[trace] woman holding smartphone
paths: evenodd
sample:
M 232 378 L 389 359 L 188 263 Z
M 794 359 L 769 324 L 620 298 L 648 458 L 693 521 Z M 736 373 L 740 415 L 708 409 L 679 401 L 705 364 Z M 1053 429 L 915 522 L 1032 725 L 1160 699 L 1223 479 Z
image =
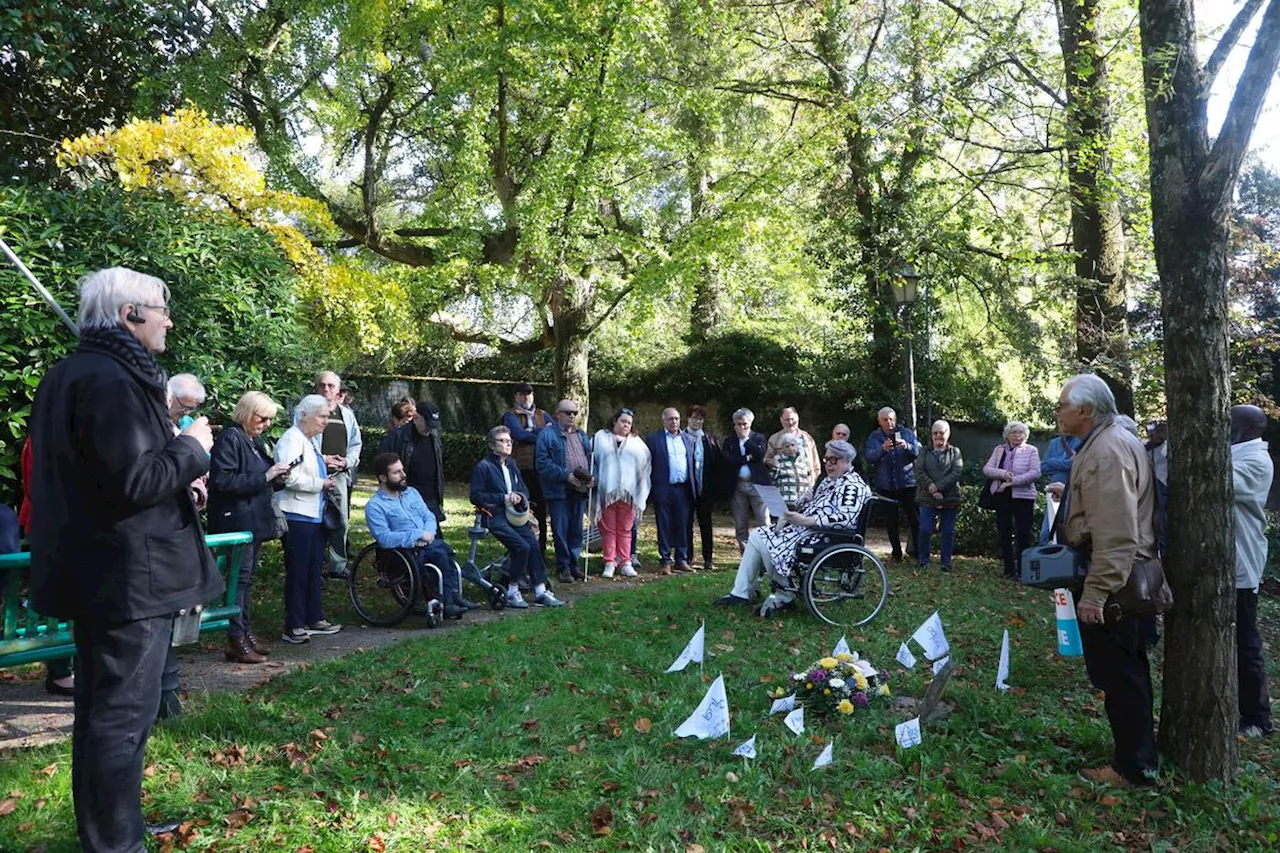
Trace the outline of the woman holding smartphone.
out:
M 243 548 L 235 599 L 241 614 L 231 618 L 228 630 L 228 644 L 225 654 L 228 661 L 251 664 L 263 663 L 269 648 L 254 634 L 250 617 L 251 589 L 263 542 L 278 537 L 272 503 L 273 492 L 284 488 L 286 476 L 291 468 L 287 463 L 274 463 L 261 437 L 280 407 L 264 393 L 250 390 L 239 399 L 233 415 L 234 423 L 221 431 L 211 450 L 209 484 L 209 532 L 216 533 L 247 531 L 253 534 L 253 542 Z

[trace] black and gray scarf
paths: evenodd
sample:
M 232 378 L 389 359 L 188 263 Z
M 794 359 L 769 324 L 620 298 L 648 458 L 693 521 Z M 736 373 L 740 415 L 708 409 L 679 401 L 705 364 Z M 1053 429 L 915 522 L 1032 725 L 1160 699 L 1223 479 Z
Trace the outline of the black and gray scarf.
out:
M 165 372 L 137 338 L 121 326 L 81 329 L 81 348 L 94 350 L 108 354 L 120 361 L 139 377 L 145 384 L 158 391 L 163 395 L 166 390 L 167 376 Z

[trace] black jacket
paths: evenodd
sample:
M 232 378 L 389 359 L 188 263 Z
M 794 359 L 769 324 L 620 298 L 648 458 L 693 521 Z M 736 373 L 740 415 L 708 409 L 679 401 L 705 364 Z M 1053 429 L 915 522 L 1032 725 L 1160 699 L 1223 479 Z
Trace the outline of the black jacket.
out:
M 387 432 L 380 441 L 380 453 L 395 452 L 405 466 L 406 472 L 410 472 L 412 456 L 418 451 L 434 454 L 434 474 L 429 482 L 410 475 L 408 482 L 411 487 L 417 489 L 439 522 L 445 520 L 443 509 L 444 485 L 443 450 L 439 427 L 440 420 L 438 410 L 429 404 L 419 403 L 420 409 L 416 418 Z M 419 418 L 427 434 L 422 434 L 416 423 Z
M 732 495 L 735 491 L 740 469 L 743 464 L 747 464 L 751 475 L 751 483 L 762 485 L 772 485 L 772 480 L 763 462 L 767 447 L 767 439 L 759 432 L 751 431 L 746 441 L 747 451 L 746 459 L 742 454 L 738 437 L 735 432 L 728 434 L 720 441 L 723 461 L 722 487 L 726 489 L 725 494 Z
M 160 616 L 215 599 L 225 591 L 225 584 L 204 541 L 204 533 L 188 485 L 208 470 L 208 455 L 194 438 L 174 436 L 161 387 L 157 387 L 121 356 L 85 343 L 47 373 L 36 392 L 32 414 L 33 457 L 30 597 L 39 613 L 60 618 L 124 621 Z
M 251 531 L 257 541 L 274 538 L 273 490 L 283 488 L 284 478 L 278 478 L 279 483 L 265 481 L 265 474 L 274 462 L 260 438 L 250 438 L 238 423 L 225 428 L 214 443 L 210 457 L 208 523 L 210 532 L 217 533 Z

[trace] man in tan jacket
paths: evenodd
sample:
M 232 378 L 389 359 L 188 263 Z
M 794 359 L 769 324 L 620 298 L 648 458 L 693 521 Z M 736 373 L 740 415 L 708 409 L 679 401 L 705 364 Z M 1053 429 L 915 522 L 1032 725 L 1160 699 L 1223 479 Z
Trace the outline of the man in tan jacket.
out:
M 1089 568 L 1077 610 L 1086 665 L 1092 682 L 1105 691 L 1105 705 L 1116 748 L 1109 766 L 1083 770 L 1081 776 L 1089 781 L 1120 786 L 1151 785 L 1157 768 L 1153 715 L 1153 694 L 1144 640 L 1147 627 L 1142 619 L 1133 617 L 1104 621 L 1106 598 L 1124 586 L 1135 563 L 1156 557 L 1154 523 L 1154 477 L 1150 461 L 1142 446 L 1115 425 L 1116 405 L 1112 392 L 1098 375 L 1081 374 L 1067 381 L 1056 407 L 1060 432 L 1083 439 L 1074 459 L 1068 487 L 1065 532 L 1066 542 L 1089 557 Z

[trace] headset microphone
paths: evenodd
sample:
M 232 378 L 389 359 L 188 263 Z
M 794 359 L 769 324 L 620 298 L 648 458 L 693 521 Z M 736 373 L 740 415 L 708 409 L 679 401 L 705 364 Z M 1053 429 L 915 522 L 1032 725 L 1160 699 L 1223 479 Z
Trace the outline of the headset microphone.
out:
M 146 320 L 139 315 L 136 309 L 128 312 L 125 318 L 127 321 L 139 324 L 145 324 Z

